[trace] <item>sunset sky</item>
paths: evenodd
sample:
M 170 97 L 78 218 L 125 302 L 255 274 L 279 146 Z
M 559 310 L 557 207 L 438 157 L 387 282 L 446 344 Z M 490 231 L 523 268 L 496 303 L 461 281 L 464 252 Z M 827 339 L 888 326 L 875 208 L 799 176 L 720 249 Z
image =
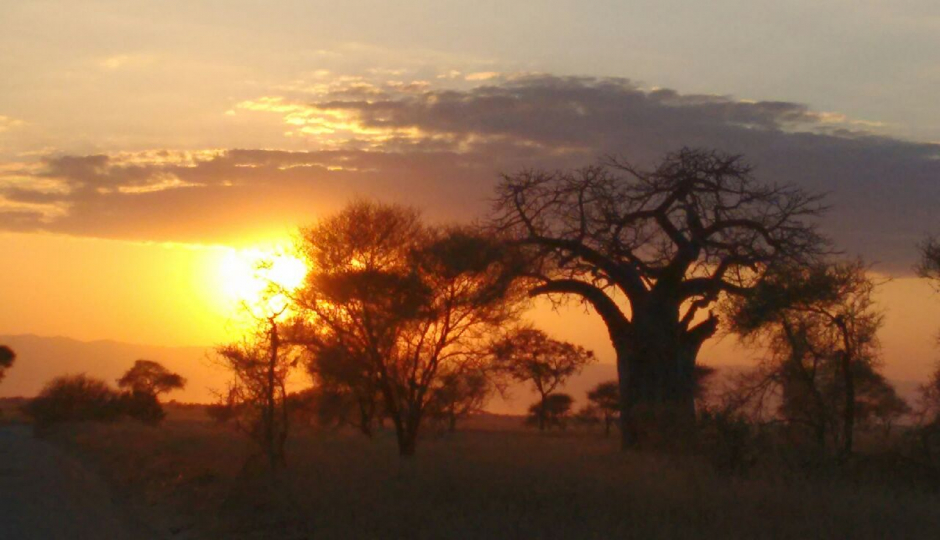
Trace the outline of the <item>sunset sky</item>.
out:
M 937 357 L 935 335 L 940 326 L 940 296 L 912 275 L 917 243 L 929 232 L 940 233 L 940 4 L 936 0 L 862 1 L 837 0 L 749 1 L 398 1 L 26 1 L 0 0 L 0 334 L 32 334 L 160 345 L 212 345 L 231 338 L 231 316 L 244 289 L 248 258 L 285 246 L 296 229 L 358 196 L 417 205 L 432 221 L 483 218 L 499 172 L 587 165 L 606 155 L 622 155 L 645 165 L 682 145 L 711 147 L 746 155 L 760 178 L 829 193 L 823 228 L 849 256 L 863 255 L 878 273 L 895 278 L 880 293 L 888 313 L 883 337 L 887 375 L 898 380 L 923 380 Z M 542 305 L 532 316 L 557 335 L 596 348 L 604 361 L 613 361 L 602 323 L 578 309 L 553 314 Z M 755 355 L 725 340 L 705 351 L 708 362 L 739 363 Z

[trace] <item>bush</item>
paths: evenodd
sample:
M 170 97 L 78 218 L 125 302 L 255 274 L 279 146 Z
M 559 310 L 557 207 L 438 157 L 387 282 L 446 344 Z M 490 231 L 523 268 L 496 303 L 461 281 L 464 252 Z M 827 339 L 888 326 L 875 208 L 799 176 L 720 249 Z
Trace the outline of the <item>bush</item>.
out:
M 33 419 L 37 427 L 42 428 L 65 422 L 94 421 L 103 422 L 114 421 L 125 416 L 149 424 L 157 424 L 164 418 L 165 414 L 156 397 L 152 394 L 137 392 L 119 392 L 101 380 L 81 374 L 56 377 L 46 384 L 40 393 L 24 407 L 24 412 Z
M 710 410 L 706 409 L 700 413 L 698 420 L 698 431 L 697 444 L 699 453 L 703 454 L 719 470 L 731 472 L 743 472 L 755 464 L 758 452 L 758 435 L 756 429 L 744 416 L 721 410 Z
M 150 425 L 155 425 L 161 422 L 166 415 L 156 395 L 146 392 L 132 391 L 121 393 L 118 397 L 118 406 L 119 412 L 131 418 Z
M 57 377 L 46 384 L 37 397 L 25 406 L 24 412 L 32 418 L 38 427 L 44 427 L 63 422 L 86 421 L 114 421 L 121 415 L 120 395 L 103 381 L 80 374 Z

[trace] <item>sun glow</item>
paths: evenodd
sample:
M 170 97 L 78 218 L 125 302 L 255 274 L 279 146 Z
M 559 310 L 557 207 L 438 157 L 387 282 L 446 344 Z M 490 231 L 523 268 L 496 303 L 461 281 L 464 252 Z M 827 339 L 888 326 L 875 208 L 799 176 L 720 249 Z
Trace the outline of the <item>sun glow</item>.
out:
M 245 249 L 233 249 L 221 259 L 218 274 L 220 288 L 224 298 L 235 307 L 246 307 L 254 313 L 264 315 L 283 311 L 287 305 L 287 294 L 295 290 L 302 284 L 307 272 L 307 268 L 304 262 L 298 258 L 286 253 L 285 249 L 269 248 L 249 248 Z

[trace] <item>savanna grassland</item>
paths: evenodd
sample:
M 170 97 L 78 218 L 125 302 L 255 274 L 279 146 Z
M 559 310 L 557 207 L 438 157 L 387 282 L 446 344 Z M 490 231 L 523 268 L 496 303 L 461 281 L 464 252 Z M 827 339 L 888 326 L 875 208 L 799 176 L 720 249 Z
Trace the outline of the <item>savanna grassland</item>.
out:
M 849 468 L 781 466 L 779 460 L 761 459 L 747 468 L 729 472 L 705 457 L 671 456 L 619 451 L 615 436 L 607 440 L 598 432 L 572 431 L 543 434 L 522 428 L 519 417 L 474 417 L 458 433 L 427 433 L 416 456 L 403 460 L 397 455 L 394 434 L 380 430 L 372 440 L 348 431 L 302 429 L 287 442 L 288 467 L 272 480 L 253 446 L 229 427 L 210 422 L 199 408 L 170 407 L 168 419 L 158 428 L 134 422 L 66 424 L 54 427 L 44 436 L 77 455 L 106 478 L 119 498 L 162 538 L 871 538 L 940 538 L 940 497 L 928 484 L 898 480 L 898 463 L 889 463 L 891 482 L 878 473 L 879 463 L 867 463 L 863 452 Z

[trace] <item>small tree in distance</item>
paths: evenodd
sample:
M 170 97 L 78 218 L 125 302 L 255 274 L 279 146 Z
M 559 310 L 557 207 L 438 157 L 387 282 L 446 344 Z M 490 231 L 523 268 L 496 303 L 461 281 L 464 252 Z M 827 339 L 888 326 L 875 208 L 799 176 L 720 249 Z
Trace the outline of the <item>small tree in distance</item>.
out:
M 540 402 L 532 405 L 529 409 L 529 413 L 526 422 L 529 425 L 537 425 L 541 431 L 555 427 L 563 430 L 567 427 L 567 422 L 573 402 L 573 398 L 569 394 L 563 393 L 553 393 L 548 395 Z
M 434 388 L 432 400 L 430 407 L 432 417 L 445 423 L 448 430 L 452 432 L 456 431 L 457 421 L 469 415 L 482 411 L 485 404 L 493 389 L 493 385 L 488 377 L 485 369 L 479 368 L 446 374 L 441 379 L 440 385 Z
M 172 372 L 159 363 L 151 360 L 139 359 L 117 382 L 119 387 L 133 393 L 146 394 L 157 397 L 161 394 L 186 387 L 186 379 L 180 375 Z
M 608 381 L 599 384 L 589 391 L 587 395 L 589 401 L 599 412 L 603 418 L 605 429 L 605 436 L 610 436 L 611 426 L 617 418 L 620 406 L 619 382 L 615 381 Z
M 12 366 L 16 358 L 15 352 L 9 347 L 5 345 L 0 345 L 0 383 L 4 379 L 6 370 Z
M 580 372 L 586 365 L 595 361 L 594 353 L 580 346 L 550 338 L 545 332 L 531 328 L 524 328 L 514 332 L 496 343 L 493 350 L 496 365 L 499 370 L 518 382 L 529 382 L 539 395 L 540 401 L 535 405 L 536 411 L 541 410 L 536 416 L 539 429 L 545 430 L 548 417 L 547 398 L 570 377 Z

